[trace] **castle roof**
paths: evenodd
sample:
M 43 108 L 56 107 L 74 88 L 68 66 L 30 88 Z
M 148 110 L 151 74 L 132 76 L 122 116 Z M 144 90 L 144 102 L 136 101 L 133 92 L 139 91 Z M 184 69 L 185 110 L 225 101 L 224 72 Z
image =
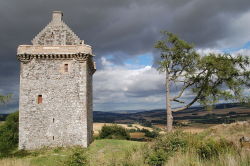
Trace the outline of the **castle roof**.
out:
M 80 62 L 87 61 L 92 72 L 96 71 L 95 64 L 92 59 L 93 55 L 91 46 L 87 45 L 81 40 L 79 38 L 62 20 L 63 15 L 61 11 L 54 11 L 52 15 L 52 19 L 50 23 L 32 40 L 32 45 L 19 45 L 17 51 L 17 57 L 21 62 L 25 63 L 29 63 L 33 58 L 40 59 L 74 59 Z
M 64 23 L 62 19 L 63 13 L 60 11 L 53 11 L 52 15 L 52 19 L 50 23 L 39 33 L 38 33 L 32 41 L 32 45 L 19 45 L 17 51 L 17 55 L 65 55 L 82 54 L 94 56 L 92 53 L 92 49 L 90 45 L 84 44 L 84 41 L 82 40 Z
M 83 40 L 82 42 L 79 37 L 64 23 L 62 19 L 63 15 L 64 14 L 60 11 L 54 11 L 52 15 L 52 19 L 50 23 L 39 33 L 35 37 L 32 41 L 32 44 L 35 45 L 44 45 L 48 46 L 61 45 L 78 45 L 82 44 Z

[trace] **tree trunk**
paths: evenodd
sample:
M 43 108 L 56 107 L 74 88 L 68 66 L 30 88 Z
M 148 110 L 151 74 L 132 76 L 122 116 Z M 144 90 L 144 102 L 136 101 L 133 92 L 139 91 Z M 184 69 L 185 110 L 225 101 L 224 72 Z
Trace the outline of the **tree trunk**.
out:
M 167 120 L 167 131 L 172 131 L 173 123 L 173 119 L 171 107 L 170 94 L 170 87 L 169 74 L 167 69 L 166 71 L 166 112 L 167 118 L 166 116 Z

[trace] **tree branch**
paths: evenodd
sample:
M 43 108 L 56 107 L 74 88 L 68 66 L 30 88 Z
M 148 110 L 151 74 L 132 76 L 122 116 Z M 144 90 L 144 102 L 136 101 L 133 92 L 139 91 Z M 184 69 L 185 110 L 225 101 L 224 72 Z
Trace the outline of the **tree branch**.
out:
M 172 101 L 184 104 L 186 102 L 176 99 L 172 100 Z
M 176 112 L 184 110 L 188 108 L 198 100 L 201 94 L 202 90 L 200 90 L 196 97 L 188 104 L 187 105 L 180 108 L 174 109 L 172 109 L 172 112 Z
M 186 86 L 183 87 L 178 95 L 171 99 L 169 100 L 174 101 L 182 96 L 185 90 L 189 87 L 195 83 L 196 82 L 191 82 L 193 83 L 189 82 Z
M 175 109 L 172 110 L 172 112 L 176 112 L 184 110 L 188 108 L 194 104 L 200 97 L 202 93 L 204 86 L 203 88 L 204 84 L 203 84 L 200 88 L 199 92 L 198 93 L 194 99 L 188 104 L 182 107 Z M 209 78 L 210 73 L 207 73 L 205 79 L 206 80 L 205 83 L 208 81 L 208 76 Z M 205 71 L 201 72 L 200 74 L 204 72 Z M 193 84 L 196 82 L 191 83 Z

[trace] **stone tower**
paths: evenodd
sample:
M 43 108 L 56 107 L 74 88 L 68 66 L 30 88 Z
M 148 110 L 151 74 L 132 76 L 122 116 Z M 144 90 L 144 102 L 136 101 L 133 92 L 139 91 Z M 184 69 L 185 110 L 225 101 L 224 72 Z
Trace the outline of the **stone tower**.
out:
M 95 65 L 92 59 L 93 56 L 91 47 L 83 42 L 62 20 L 63 13 L 59 11 L 54 11 L 52 15 L 52 20 L 32 41 L 32 45 L 19 45 L 17 52 L 17 57 L 20 61 L 20 89 L 19 112 L 19 149 L 37 149 L 43 147 L 68 146 L 79 145 L 86 148 L 90 143 L 92 139 L 92 80 L 92 76 L 95 71 Z

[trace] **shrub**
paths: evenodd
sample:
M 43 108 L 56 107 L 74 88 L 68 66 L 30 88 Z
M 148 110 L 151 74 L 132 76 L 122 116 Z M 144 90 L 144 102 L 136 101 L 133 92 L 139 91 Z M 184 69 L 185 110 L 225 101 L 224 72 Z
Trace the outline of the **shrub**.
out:
M 3 125 L 0 126 L 0 157 L 6 156 L 9 155 L 10 152 L 17 148 L 18 144 L 18 130 L 19 116 L 18 112 L 17 112 L 10 114 L 6 119 L 6 120 Z
M 171 153 L 176 151 L 180 149 L 186 149 L 188 145 L 188 134 L 181 131 L 177 131 L 175 132 L 169 133 L 162 136 L 157 139 L 156 140 L 154 144 L 154 148 L 157 149 L 163 149 L 165 151 L 171 152 Z
M 161 149 L 157 149 L 159 150 L 152 151 L 147 154 L 146 153 L 146 157 L 145 159 L 146 163 L 150 165 L 151 166 L 162 166 L 168 158 L 169 157 L 167 153 L 163 150 Z
M 156 166 L 154 165 L 160 166 L 164 164 L 168 159 L 178 152 L 183 153 L 189 153 L 191 152 L 197 155 L 199 159 L 206 160 L 216 159 L 220 156 L 227 153 L 237 153 L 237 148 L 234 144 L 230 142 L 225 139 L 217 139 L 210 137 L 208 137 L 206 133 L 197 134 L 185 133 L 181 131 L 174 131 L 176 132 L 171 132 L 161 136 L 157 137 L 150 146 L 148 152 L 145 153 L 145 160 L 149 165 Z
M 133 133 L 139 131 L 137 129 L 131 128 L 133 129 L 128 129 L 128 132 Z
M 156 130 L 151 131 L 147 130 L 149 131 L 145 132 L 145 136 L 151 138 L 157 138 L 155 137 L 159 136 L 159 132 L 155 131 Z
M 198 154 L 201 159 L 206 159 L 217 158 L 219 155 L 229 151 L 235 151 L 236 149 L 236 147 L 231 143 L 224 139 L 215 140 L 210 138 L 211 139 L 202 140 L 198 146 L 196 147 L 197 151 Z
M 88 159 L 87 155 L 86 150 L 81 147 L 75 147 L 74 149 L 73 147 L 72 153 L 66 160 L 64 163 L 65 166 L 84 166 L 88 164 Z
M 117 124 L 114 124 L 109 126 L 105 125 L 104 125 L 99 133 L 99 137 L 103 139 L 128 139 L 126 140 L 130 139 L 130 136 L 128 132 L 124 127 L 116 125 Z
M 164 164 L 176 151 L 186 149 L 188 146 L 188 142 L 187 137 L 189 136 L 185 133 L 180 131 L 176 131 L 176 132 L 169 133 L 161 136 L 155 139 L 153 143 L 149 149 L 153 149 L 145 154 L 145 159 L 148 164 L 154 166 L 160 166 Z
M 133 127 L 132 124 L 127 124 L 127 127 Z
M 151 131 L 147 129 L 143 128 L 141 129 L 136 130 L 139 132 L 141 132 L 145 133 L 145 136 L 151 138 L 156 138 L 159 134 L 159 132 L 155 130 Z M 131 130 L 130 131 L 131 133 Z

